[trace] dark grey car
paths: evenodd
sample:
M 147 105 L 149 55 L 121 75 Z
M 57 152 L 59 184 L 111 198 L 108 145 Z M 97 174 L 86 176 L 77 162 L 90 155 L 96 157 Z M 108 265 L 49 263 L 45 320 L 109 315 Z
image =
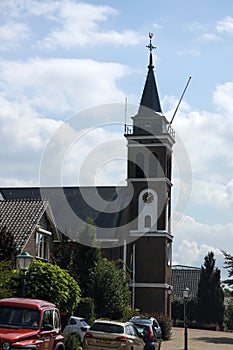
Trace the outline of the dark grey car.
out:
M 144 350 L 160 350 L 161 346 L 162 334 L 161 328 L 158 322 L 155 318 L 151 317 L 152 318 L 146 318 L 134 317 L 129 321 L 134 324 L 140 334 L 142 334 L 143 339 L 145 343 L 145 347 Z

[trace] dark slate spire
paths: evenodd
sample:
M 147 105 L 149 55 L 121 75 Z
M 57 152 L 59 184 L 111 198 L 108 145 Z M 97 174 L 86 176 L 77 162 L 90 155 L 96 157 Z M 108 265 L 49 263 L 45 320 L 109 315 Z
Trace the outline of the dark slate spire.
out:
M 153 68 L 154 70 L 152 51 L 152 50 L 156 48 L 153 46 L 151 41 L 153 37 L 153 33 L 149 33 L 150 42 L 151 43 L 147 46 L 150 52 L 149 59 L 148 72 L 143 92 L 141 100 L 139 109 L 138 114 L 143 114 L 143 107 L 146 107 L 156 112 L 162 113 L 158 92 L 155 79 L 154 72 Z

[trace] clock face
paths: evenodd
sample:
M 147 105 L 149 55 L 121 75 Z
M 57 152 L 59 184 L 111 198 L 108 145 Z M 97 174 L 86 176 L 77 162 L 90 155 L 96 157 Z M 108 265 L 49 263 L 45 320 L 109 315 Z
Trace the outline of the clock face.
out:
M 142 200 L 143 198 L 144 203 L 149 204 L 153 202 L 154 198 L 153 194 L 150 192 L 145 192 L 143 195 Z

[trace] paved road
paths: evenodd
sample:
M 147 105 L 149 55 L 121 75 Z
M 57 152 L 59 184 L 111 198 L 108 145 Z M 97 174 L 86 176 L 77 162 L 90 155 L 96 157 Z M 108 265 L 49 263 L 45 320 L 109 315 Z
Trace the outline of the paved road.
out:
M 224 350 L 233 349 L 233 333 L 228 332 L 212 331 L 200 330 L 192 329 L 188 329 L 188 350 Z M 184 350 L 184 328 L 172 328 L 172 336 L 170 340 L 162 342 L 161 350 Z

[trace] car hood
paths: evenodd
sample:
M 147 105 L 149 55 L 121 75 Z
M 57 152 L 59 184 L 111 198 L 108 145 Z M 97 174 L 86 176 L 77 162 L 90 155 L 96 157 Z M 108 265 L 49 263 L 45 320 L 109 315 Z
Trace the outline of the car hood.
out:
M 3 340 L 13 342 L 19 341 L 28 337 L 31 337 L 37 334 L 38 332 L 38 330 L 20 329 L 4 328 L 0 328 L 0 339 Z

